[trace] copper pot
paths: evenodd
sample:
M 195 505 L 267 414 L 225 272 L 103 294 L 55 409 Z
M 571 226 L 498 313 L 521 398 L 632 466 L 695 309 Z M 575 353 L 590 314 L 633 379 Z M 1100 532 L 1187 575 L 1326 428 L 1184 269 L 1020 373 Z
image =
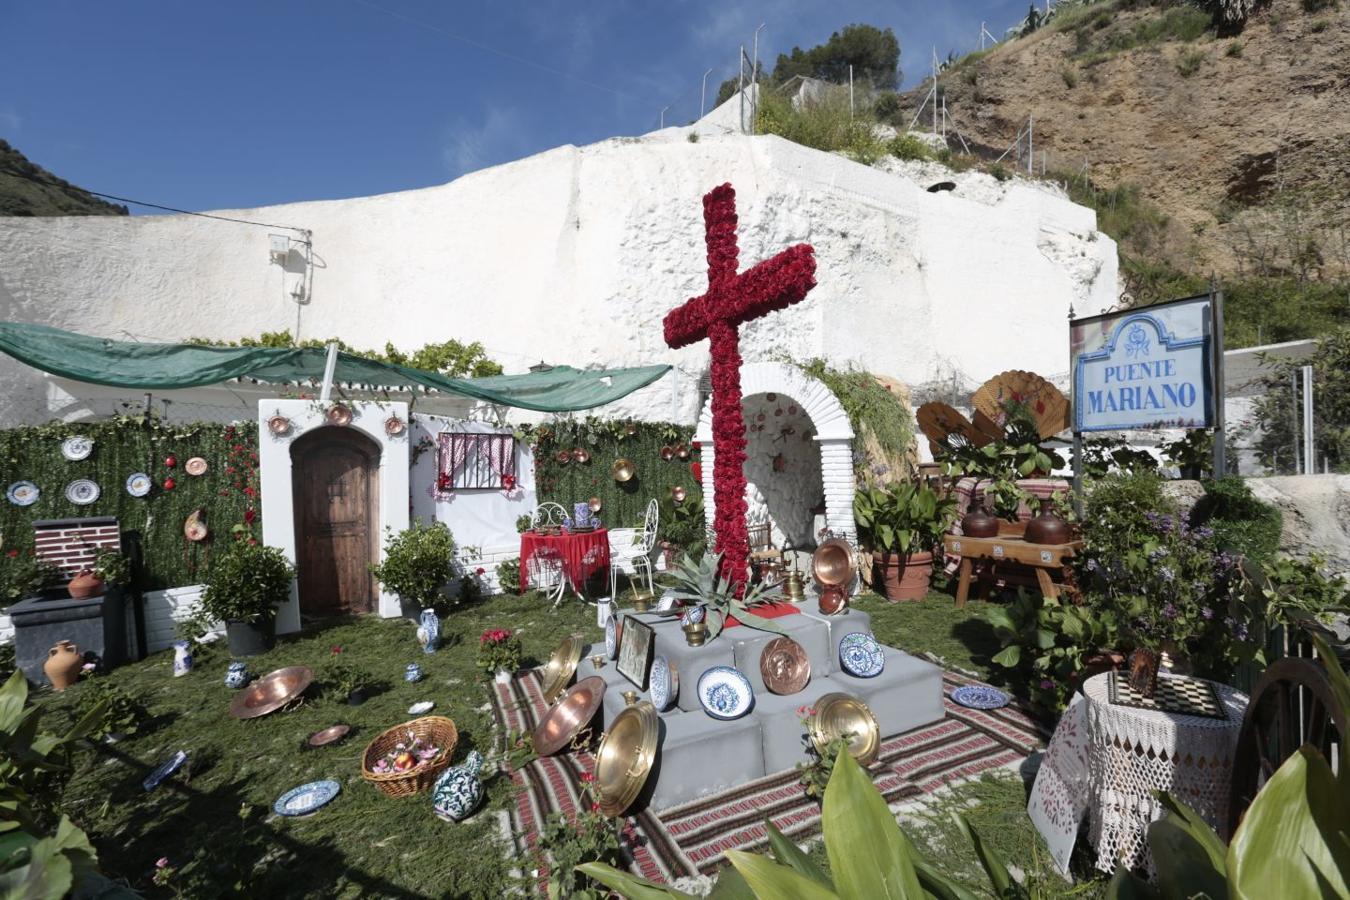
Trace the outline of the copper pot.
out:
M 999 519 L 985 509 L 984 502 L 980 500 L 975 502 L 967 513 L 962 518 L 960 523 L 963 536 L 978 538 L 996 537 L 999 533 Z
M 818 600 L 819 611 L 826 615 L 834 615 L 843 611 L 847 605 L 847 595 L 843 587 L 839 585 L 828 585 L 822 591 Z
M 1027 543 L 1046 545 L 1056 545 L 1068 543 L 1070 539 L 1069 525 L 1055 513 L 1053 501 L 1048 497 L 1040 500 L 1040 508 L 1037 515 L 1027 522 L 1024 537 Z
M 572 455 L 570 451 L 564 450 L 560 450 L 555 455 L 555 461 L 559 464 L 565 464 L 571 461 Z
M 341 403 L 336 403 L 329 407 L 326 413 L 327 421 L 331 424 L 337 426 L 346 426 L 350 424 L 353 418 L 353 413 L 351 408 Z
M 690 452 L 687 446 L 683 444 L 680 444 L 675 447 L 675 452 L 677 457 L 683 460 L 688 459 L 690 455 Z
M 104 582 L 89 569 L 83 569 L 68 583 L 67 588 L 70 595 L 73 599 L 85 599 L 96 596 L 102 593 Z
M 675 457 L 675 447 L 668 445 L 664 445 L 660 451 L 660 456 L 662 460 L 668 461 Z
M 624 458 L 619 458 L 612 464 L 611 471 L 613 479 L 617 482 L 624 483 L 629 481 L 636 475 L 636 469 L 634 464 L 630 459 Z
M 675 503 L 682 503 L 686 498 L 687 494 L 686 489 L 680 486 L 672 487 L 672 497 Z
M 549 756 L 571 745 L 580 735 L 594 717 L 603 700 L 606 684 L 601 676 L 591 676 L 580 681 L 568 691 L 566 695 L 543 716 L 534 730 L 532 739 L 535 750 L 540 756 Z
M 575 462 L 583 464 L 589 461 L 590 455 L 588 451 L 582 448 L 574 448 L 571 452 L 571 457 Z

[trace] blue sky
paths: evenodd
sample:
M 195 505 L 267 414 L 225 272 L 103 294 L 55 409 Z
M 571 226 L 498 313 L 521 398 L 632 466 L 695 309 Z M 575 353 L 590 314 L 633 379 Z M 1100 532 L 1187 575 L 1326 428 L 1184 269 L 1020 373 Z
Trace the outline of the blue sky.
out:
M 757 3 L 693 0 L 505 0 L 454 4 L 424 0 L 238 0 L 227 2 L 0 0 L 0 136 L 61 177 L 96 190 L 193 210 L 246 207 L 291 201 L 356 196 L 441 184 L 463 173 L 567 143 L 579 144 L 656 129 L 663 106 L 667 124 L 684 123 L 698 115 L 701 75 L 710 67 L 709 100 L 722 78 L 735 73 L 737 50 L 763 21 L 759 56 L 771 66 L 778 51 L 817 44 L 850 21 L 892 27 L 900 39 L 905 85 L 922 79 L 934 44 L 940 54 L 976 47 L 981 20 L 996 34 L 1025 14 L 1028 0 L 767 0 Z

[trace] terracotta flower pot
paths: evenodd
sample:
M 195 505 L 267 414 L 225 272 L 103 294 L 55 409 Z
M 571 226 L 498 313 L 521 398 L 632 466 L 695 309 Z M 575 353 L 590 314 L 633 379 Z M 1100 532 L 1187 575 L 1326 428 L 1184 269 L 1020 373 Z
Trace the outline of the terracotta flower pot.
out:
M 83 569 L 67 584 L 67 589 L 72 599 L 85 599 L 96 596 L 102 593 L 104 584 L 102 580 L 93 574 L 92 570 Z
M 883 585 L 886 598 L 893 602 L 904 600 L 921 600 L 927 596 L 932 574 L 933 556 L 931 552 L 913 553 L 906 555 L 886 552 L 872 554 L 877 573 L 875 577 Z

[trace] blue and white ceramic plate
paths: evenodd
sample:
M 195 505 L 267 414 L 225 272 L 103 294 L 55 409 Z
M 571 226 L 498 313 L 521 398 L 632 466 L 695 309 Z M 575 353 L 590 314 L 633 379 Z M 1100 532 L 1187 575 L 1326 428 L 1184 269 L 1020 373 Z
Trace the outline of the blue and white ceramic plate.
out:
M 10 485 L 7 491 L 7 499 L 13 504 L 19 506 L 29 506 L 36 502 L 40 495 L 40 490 L 35 484 L 29 481 L 19 481 Z
M 332 780 L 322 780 L 301 785 L 286 792 L 277 799 L 273 808 L 276 813 L 283 816 L 301 816 L 310 814 L 334 799 L 341 790 L 339 782 Z
M 434 701 L 427 700 L 414 703 L 409 707 L 407 711 L 409 715 L 419 716 L 431 710 L 435 705 Z
M 142 782 L 143 789 L 148 792 L 153 790 L 161 783 L 178 770 L 187 759 L 187 752 L 180 750 L 153 771 Z
M 706 616 L 705 607 L 700 605 L 687 608 L 681 617 L 681 625 L 697 624 L 703 622 Z
M 146 496 L 150 491 L 153 485 L 151 478 L 146 473 L 134 473 L 126 479 L 126 489 L 129 495 L 137 498 Z
M 77 479 L 67 486 L 65 494 L 67 499 L 72 503 L 78 505 L 88 505 L 94 503 L 100 495 L 100 488 L 94 481 L 87 479 Z
M 676 698 L 678 689 L 674 667 L 664 655 L 658 655 L 653 659 L 649 675 L 650 695 L 651 701 L 658 711 L 666 711 Z
M 661 596 L 656 606 L 656 610 L 664 612 L 673 610 L 678 603 L 678 599 L 673 592 L 667 592 Z
M 85 460 L 91 453 L 94 445 L 92 439 L 81 435 L 76 435 L 67 438 L 62 444 L 62 452 L 66 459 L 73 461 Z
M 611 660 L 617 658 L 618 645 L 617 616 L 611 615 L 607 620 L 605 626 L 605 646 L 607 657 Z
M 749 712 L 754 702 L 753 690 L 747 678 L 738 670 L 730 666 L 715 666 L 707 670 L 700 676 L 697 687 L 698 698 L 706 713 L 717 719 L 730 720 L 738 718 Z
M 839 646 L 839 655 L 841 666 L 847 673 L 856 677 L 865 678 L 875 677 L 883 671 L 885 663 L 885 656 L 880 644 L 869 634 L 862 632 L 855 632 L 845 635 L 841 640 Z
M 952 690 L 951 697 L 956 703 L 966 707 L 981 710 L 988 710 L 1000 708 L 1006 706 L 1009 701 L 1008 695 L 998 689 L 985 685 L 967 685 Z

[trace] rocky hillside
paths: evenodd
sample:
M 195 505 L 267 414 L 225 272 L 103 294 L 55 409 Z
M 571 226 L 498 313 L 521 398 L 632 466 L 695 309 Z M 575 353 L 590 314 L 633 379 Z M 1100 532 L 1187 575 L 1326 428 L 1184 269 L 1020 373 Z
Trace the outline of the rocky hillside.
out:
M 1273 0 L 1260 6 L 1242 30 L 1221 33 L 1197 6 L 1175 0 L 1106 0 L 1073 6 L 1066 0 L 1059 14 L 1033 33 L 959 60 L 939 78 L 949 114 L 977 154 L 988 159 L 1006 150 L 1032 115 L 1037 172 L 1044 158 L 1050 173 L 1093 191 L 1125 189 L 1114 196 L 1136 195 L 1154 204 L 1164 215 L 1118 223 L 1123 251 L 1190 275 L 1288 277 L 1300 280 L 1340 279 L 1350 274 L 1350 4 L 1343 0 Z M 927 84 L 902 99 L 904 110 L 917 108 Z
M 40 166 L 33 163 L 6 141 L 0 138 L 0 216 L 128 215 L 128 208 L 109 203 L 57 177 Z

